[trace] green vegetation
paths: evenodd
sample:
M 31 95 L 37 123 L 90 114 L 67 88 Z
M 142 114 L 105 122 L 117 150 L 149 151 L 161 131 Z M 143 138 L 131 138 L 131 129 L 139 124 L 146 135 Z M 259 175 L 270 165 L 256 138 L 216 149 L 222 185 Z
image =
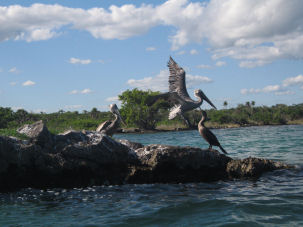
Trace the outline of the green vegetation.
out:
M 43 121 L 52 133 L 57 133 L 62 132 L 68 129 L 81 130 L 95 130 L 99 124 L 115 117 L 109 112 L 101 112 L 94 108 L 90 111 L 84 111 L 80 113 L 78 111 L 70 112 L 65 112 L 61 110 L 55 113 L 30 113 L 24 110 L 20 110 L 14 111 L 10 108 L 6 108 L 0 107 L 0 135 L 13 136 L 21 138 L 23 137 L 15 131 L 17 128 L 25 124 L 32 123 L 39 120 Z M 254 101 L 239 105 L 235 108 L 226 109 L 228 105 L 226 101 L 223 103 L 224 109 L 218 110 L 211 109 L 207 111 L 208 116 L 211 120 L 206 124 L 210 127 L 234 127 L 254 125 L 269 125 L 292 124 L 303 124 L 303 104 L 289 106 L 280 104 L 271 107 L 263 106 L 256 106 Z M 177 128 L 186 128 L 184 122 L 178 117 L 173 120 L 168 120 L 168 113 L 171 106 L 167 101 L 161 100 L 157 101 L 153 106 L 149 107 L 146 105 L 146 101 L 149 96 L 158 94 L 158 92 L 146 91 L 141 91 L 137 89 L 124 91 L 119 97 L 122 102 L 120 110 L 122 117 L 127 124 L 127 128 L 139 128 L 148 130 L 161 129 L 173 130 Z M 192 124 L 197 125 L 201 117 L 200 111 L 195 110 L 185 113 Z
M 150 107 L 146 105 L 147 98 L 152 95 L 156 95 L 160 93 L 158 92 L 147 91 L 143 91 L 136 89 L 128 90 L 119 95 L 119 98 L 122 102 L 121 108 L 120 112 L 122 117 L 129 126 L 141 128 L 151 130 L 155 129 L 157 123 L 164 117 L 163 113 L 170 107 L 167 101 L 160 100 Z

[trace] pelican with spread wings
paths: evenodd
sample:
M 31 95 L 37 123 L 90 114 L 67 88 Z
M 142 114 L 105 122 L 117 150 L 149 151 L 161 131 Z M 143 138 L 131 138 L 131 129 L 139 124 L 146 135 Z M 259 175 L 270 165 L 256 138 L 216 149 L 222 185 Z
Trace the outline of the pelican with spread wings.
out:
M 161 98 L 168 100 L 175 105 L 170 109 L 169 116 L 169 120 L 174 119 L 178 115 L 182 116 L 181 117 L 190 128 L 191 126 L 190 122 L 184 115 L 185 112 L 195 109 L 201 106 L 204 100 L 209 103 L 212 107 L 216 108 L 214 105 L 200 89 L 194 91 L 194 95 L 198 100 L 196 101 L 191 98 L 188 93 L 186 88 L 185 73 L 184 69 L 181 67 L 170 57 L 168 64 L 169 72 L 170 72 L 169 79 L 169 92 L 164 93 L 150 97 L 147 101 L 147 105 L 151 105 Z

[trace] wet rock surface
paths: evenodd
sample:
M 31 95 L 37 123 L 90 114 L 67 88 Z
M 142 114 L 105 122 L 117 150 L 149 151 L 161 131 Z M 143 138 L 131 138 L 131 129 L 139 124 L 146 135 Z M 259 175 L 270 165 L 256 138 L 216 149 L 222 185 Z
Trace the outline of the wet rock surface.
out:
M 157 144 L 144 146 L 139 143 L 122 140 L 117 141 L 99 132 L 91 131 L 76 131 L 70 130 L 58 135 L 54 135 L 49 132 L 43 122 L 39 121 L 31 125 L 25 125 L 17 131 L 26 134 L 30 140 L 21 140 L 14 138 L 0 136 L 0 191 L 9 191 L 24 187 L 35 187 L 39 188 L 52 187 L 80 187 L 92 185 L 136 183 L 173 183 L 202 182 L 240 178 L 257 178 L 264 172 L 279 169 L 290 168 L 290 166 L 282 163 L 264 159 L 254 158 L 249 158 L 241 160 L 235 160 L 215 150 L 205 150 L 198 148 L 161 145 Z

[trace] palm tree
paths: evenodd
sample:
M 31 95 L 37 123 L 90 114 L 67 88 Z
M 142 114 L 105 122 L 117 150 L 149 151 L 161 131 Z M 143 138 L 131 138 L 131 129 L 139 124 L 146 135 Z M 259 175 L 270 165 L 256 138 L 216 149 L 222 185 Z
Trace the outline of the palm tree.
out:
M 228 102 L 226 101 L 224 101 L 223 105 L 225 108 L 226 109 L 228 105 Z

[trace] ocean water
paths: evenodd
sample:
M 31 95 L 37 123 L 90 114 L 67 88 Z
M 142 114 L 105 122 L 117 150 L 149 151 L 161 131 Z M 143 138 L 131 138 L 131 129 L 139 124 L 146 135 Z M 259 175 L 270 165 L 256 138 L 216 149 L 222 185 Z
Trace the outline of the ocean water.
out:
M 291 170 L 282 170 L 266 173 L 256 181 L 248 180 L 222 181 L 210 183 L 130 185 L 114 186 L 102 186 L 68 189 L 57 188 L 45 190 L 27 188 L 16 192 L 0 194 L 0 226 L 118 226 L 303 226 L 303 126 L 264 126 L 256 127 L 211 130 L 216 134 L 222 145 L 232 158 L 244 158 L 249 156 L 260 157 L 282 161 L 297 166 Z M 119 134 L 114 138 L 127 139 L 145 144 L 156 143 L 207 148 L 208 144 L 200 137 L 198 131 L 184 131 L 147 134 Z

